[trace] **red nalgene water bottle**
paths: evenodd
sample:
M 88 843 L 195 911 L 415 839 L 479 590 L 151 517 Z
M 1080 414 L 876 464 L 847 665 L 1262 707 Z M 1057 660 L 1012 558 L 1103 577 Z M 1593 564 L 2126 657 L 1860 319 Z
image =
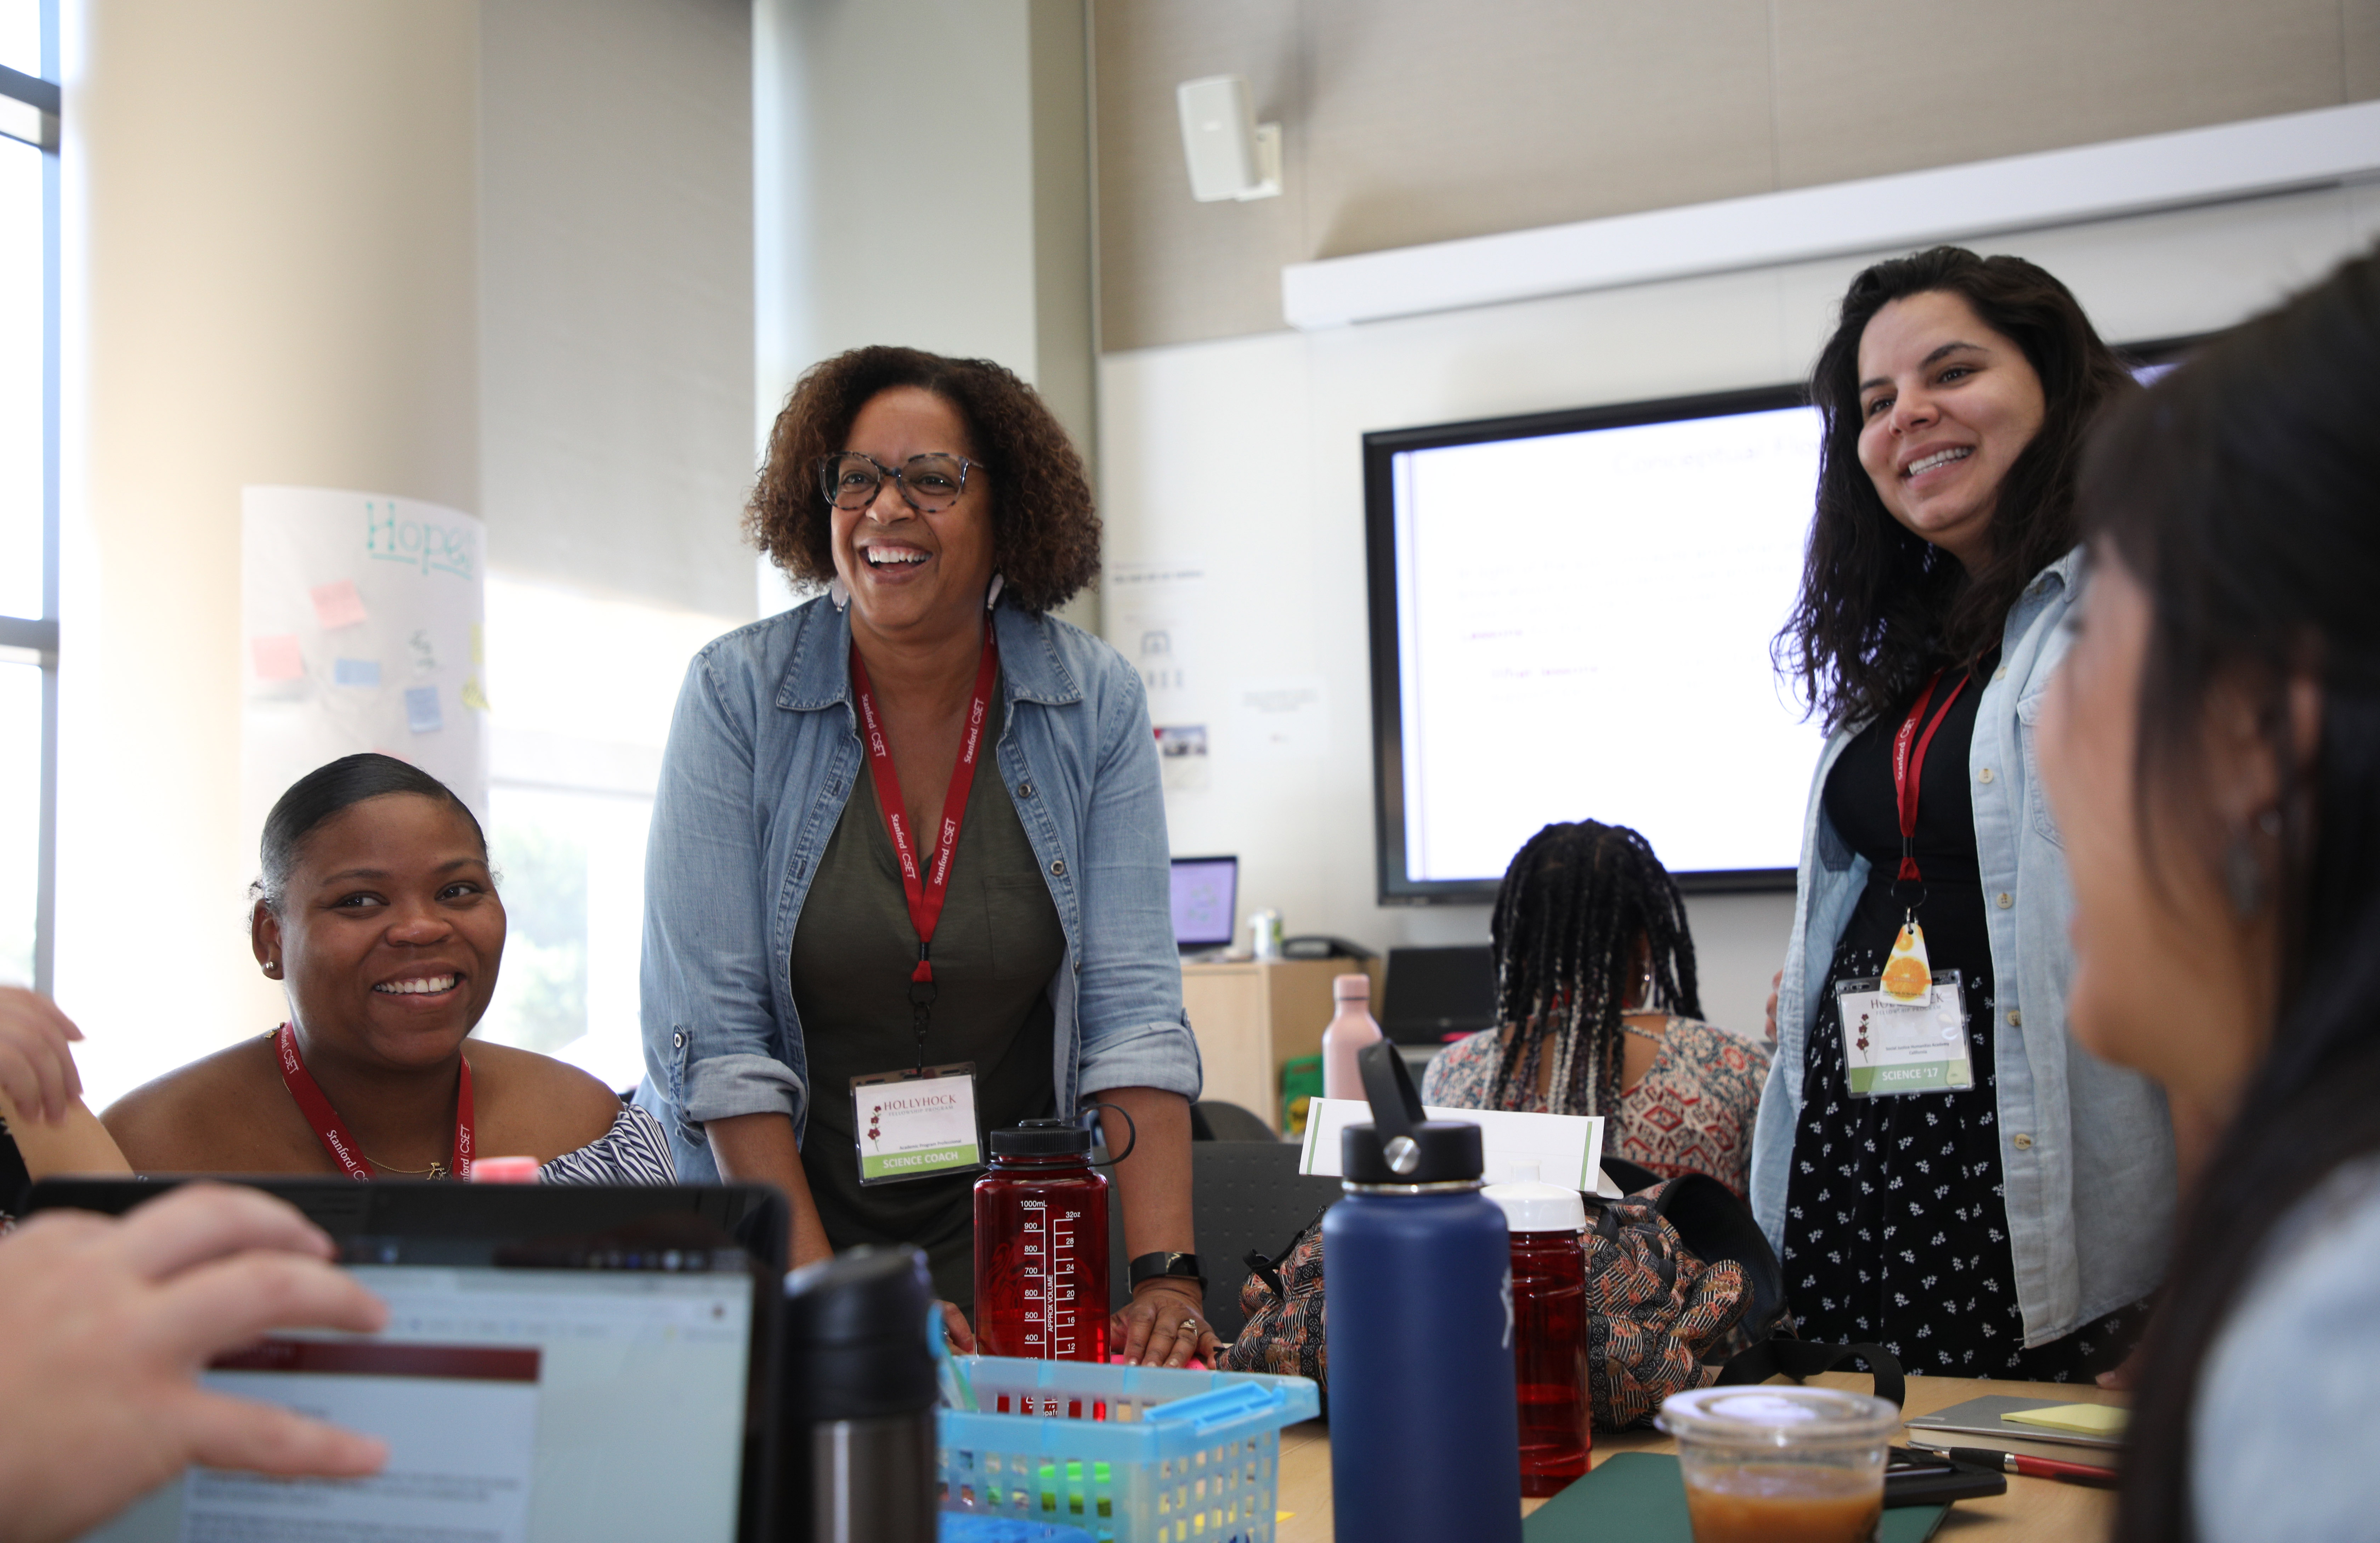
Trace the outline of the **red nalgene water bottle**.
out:
M 983 1353 L 1004 1356 L 1105 1363 L 1108 1359 L 1109 1317 L 1108 1180 L 1090 1166 L 1091 1132 L 1079 1125 L 1059 1119 L 1033 1119 L 990 1135 L 990 1169 L 975 1185 L 976 1330 Z
M 1487 1187 L 1482 1193 L 1504 1210 L 1510 1238 L 1522 1494 L 1529 1498 L 1553 1495 L 1587 1472 L 1592 1438 L 1586 1390 L 1586 1354 L 1583 1248 L 1584 1204 L 1578 1191 L 1538 1182 L 1536 1163 L 1514 1163 L 1513 1182 Z

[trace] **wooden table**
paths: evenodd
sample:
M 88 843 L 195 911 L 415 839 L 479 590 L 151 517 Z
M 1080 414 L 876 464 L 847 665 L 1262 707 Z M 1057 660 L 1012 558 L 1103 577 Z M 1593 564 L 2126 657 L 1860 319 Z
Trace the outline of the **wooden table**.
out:
M 2113 1492 L 2072 1484 L 2010 1476 L 2005 1496 L 1957 1501 L 1935 1537 L 1950 1540 L 2035 1539 L 2082 1543 L 2105 1537 L 2113 1518 Z M 1278 1543 L 1332 1543 L 1330 1445 L 1327 1426 L 1311 1420 L 1283 1432 L 1278 1509 L 1292 1514 L 1277 1530 Z M 1994 1394 L 2040 1398 L 2046 1402 L 2111 1403 L 2121 1398 L 2091 1386 L 1912 1376 L 1908 1380 L 1904 1412 L 1912 1415 L 1930 1413 L 1973 1398 Z M 1593 1460 L 1597 1463 L 1620 1452 L 1674 1452 L 1674 1440 L 1647 1428 L 1621 1433 L 1596 1432 Z M 1829 1374 L 1809 1379 L 1812 1384 L 1867 1391 L 1870 1379 L 1859 1374 Z M 1524 1513 L 1545 1502 L 1524 1499 Z M 1906 1444 L 1904 1432 L 1893 1444 Z

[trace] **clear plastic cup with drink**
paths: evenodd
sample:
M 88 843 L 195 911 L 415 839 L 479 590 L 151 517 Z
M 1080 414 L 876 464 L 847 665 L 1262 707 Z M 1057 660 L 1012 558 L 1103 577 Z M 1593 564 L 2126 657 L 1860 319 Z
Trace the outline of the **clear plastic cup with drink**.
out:
M 1879 1525 L 1888 1444 L 1903 1421 L 1900 1409 L 1881 1398 L 1827 1388 L 1762 1385 L 1711 1388 L 1678 1393 L 1667 1399 L 1656 1425 L 1676 1438 L 1694 1543 L 1870 1543 Z

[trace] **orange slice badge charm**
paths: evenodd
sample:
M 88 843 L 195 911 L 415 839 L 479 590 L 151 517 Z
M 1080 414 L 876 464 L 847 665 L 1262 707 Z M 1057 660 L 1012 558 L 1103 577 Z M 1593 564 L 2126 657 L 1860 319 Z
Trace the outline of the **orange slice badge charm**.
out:
M 1931 1001 L 1933 981 L 1922 929 L 1913 920 L 1907 922 L 1897 936 L 1881 976 L 1878 991 L 1886 1000 L 1906 1004 L 1924 1004 Z

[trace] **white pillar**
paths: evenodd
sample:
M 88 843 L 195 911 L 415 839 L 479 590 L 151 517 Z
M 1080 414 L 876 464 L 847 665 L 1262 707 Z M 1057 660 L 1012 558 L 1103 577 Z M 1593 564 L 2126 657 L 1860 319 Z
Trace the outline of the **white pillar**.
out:
M 796 377 L 818 360 L 854 346 L 889 343 L 1000 362 L 1037 387 L 1090 463 L 1095 452 L 1088 48 L 1087 0 L 754 0 L 758 418 L 761 442 Z M 1096 632 L 1096 590 L 1065 608 L 1068 618 Z
M 254 834 L 239 826 L 239 488 L 248 483 L 314 484 L 405 495 L 476 512 L 479 498 L 475 115 L 480 10 L 468 0 L 84 0 L 69 19 L 63 165 L 67 182 L 67 494 L 62 598 L 58 998 L 91 1037 L 80 1059 L 96 1100 L 278 1020 L 282 1005 L 248 954 L 243 892 L 256 867 Z

